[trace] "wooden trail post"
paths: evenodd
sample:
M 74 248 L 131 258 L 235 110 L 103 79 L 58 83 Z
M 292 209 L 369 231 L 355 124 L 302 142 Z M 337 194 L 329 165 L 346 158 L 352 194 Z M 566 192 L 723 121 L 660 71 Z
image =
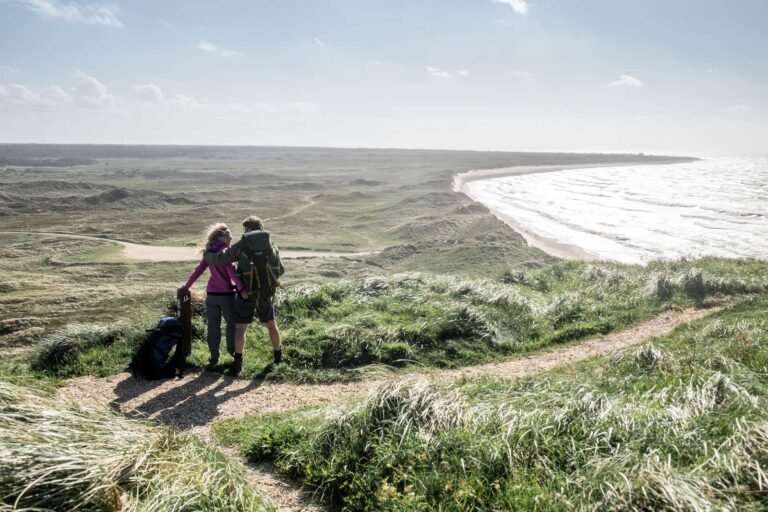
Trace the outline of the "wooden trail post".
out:
M 180 360 L 182 365 L 184 365 L 187 357 L 191 352 L 191 340 L 192 328 L 191 324 L 192 320 L 191 295 L 190 290 L 179 289 L 177 292 L 177 303 L 180 320 L 182 324 L 183 330 L 182 338 L 177 347 L 177 350 L 180 351 Z M 182 371 L 183 367 L 178 369 Z

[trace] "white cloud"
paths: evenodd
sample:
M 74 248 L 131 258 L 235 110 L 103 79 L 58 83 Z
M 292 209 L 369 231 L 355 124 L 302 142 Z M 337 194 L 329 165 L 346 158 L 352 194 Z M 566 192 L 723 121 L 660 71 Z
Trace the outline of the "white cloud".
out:
M 214 53 L 226 58 L 230 58 L 235 57 L 240 55 L 238 51 L 229 50 L 209 41 L 203 40 L 199 42 L 197 47 L 201 50 L 210 53 Z
M 52 107 L 60 107 L 71 103 L 72 101 L 70 94 L 60 87 L 55 85 L 44 88 L 40 92 L 40 99 L 41 105 Z
M 315 103 L 311 102 L 295 102 L 293 103 L 288 103 L 280 107 L 280 110 L 302 113 L 303 114 L 309 114 L 317 112 L 319 108 Z
M 14 107 L 24 107 L 33 106 L 39 103 L 39 96 L 22 84 L 11 83 L 6 85 L 0 85 L 0 105 Z
M 625 86 L 637 88 L 642 87 L 643 83 L 635 77 L 628 75 L 620 75 L 619 79 L 613 81 L 608 83 L 607 86 L 612 87 L 621 86 Z
M 217 112 L 262 114 L 275 113 L 291 113 L 310 114 L 318 111 L 319 107 L 311 102 L 292 102 L 275 105 L 263 102 L 226 101 L 222 102 L 180 93 L 168 96 L 159 86 L 152 84 L 134 85 L 133 90 L 136 98 L 145 105 L 157 107 L 168 110 L 183 112 Z
M 446 71 L 444 71 L 438 68 L 430 66 L 427 66 L 426 69 L 431 76 L 439 78 L 451 78 L 452 74 Z
M 97 109 L 109 109 L 115 104 L 115 96 L 109 92 L 105 86 L 95 78 L 81 71 L 77 71 L 78 84 L 69 92 L 58 86 L 51 86 L 35 91 L 21 84 L 13 83 L 0 86 L 0 106 L 6 108 L 57 108 L 75 104 L 82 107 Z
M 81 5 L 73 2 L 65 4 L 57 0 L 18 0 L 19 3 L 37 14 L 47 18 L 56 19 L 60 19 L 70 22 L 107 26 L 119 28 L 124 26 L 118 17 L 119 6 L 111 4 L 93 4 Z
M 726 109 L 727 112 L 741 112 L 748 111 L 750 107 L 744 104 L 736 104 L 728 107 Z
M 458 70 L 457 73 L 457 75 L 464 77 L 467 77 L 469 74 L 470 73 L 466 70 Z
M 176 109 L 184 111 L 206 109 L 210 104 L 206 102 L 202 102 L 191 96 L 183 94 L 176 94 L 168 100 L 168 105 Z
M 398 72 L 402 70 L 402 66 L 398 63 L 391 61 L 373 60 L 369 60 L 365 62 L 366 68 L 377 71 L 381 71 Z
M 77 71 L 77 76 L 80 82 L 73 90 L 73 95 L 75 102 L 84 107 L 98 109 L 107 109 L 113 107 L 115 100 L 115 96 L 108 91 L 105 85 L 100 82 L 94 77 L 87 74 L 81 71 Z
M 53 86 L 44 88 L 38 92 L 36 92 L 21 84 L 11 83 L 12 84 L 0 85 L 0 108 L 11 108 L 58 107 L 71 103 L 72 100 L 69 94 L 57 86 Z
M 165 102 L 165 96 L 162 90 L 159 86 L 152 84 L 148 84 L 146 85 L 134 85 L 133 88 L 135 96 L 140 100 L 144 102 L 157 104 L 161 104 Z
M 328 45 L 325 43 L 317 37 L 316 38 L 315 36 L 314 41 L 318 46 L 322 47 L 326 47 Z
M 510 6 L 517 14 L 524 15 L 528 12 L 529 8 L 529 4 L 524 0 L 491 0 L 497 4 L 502 4 Z
M 526 70 L 515 70 L 511 72 L 512 77 L 513 76 L 524 80 L 529 80 L 529 81 L 533 79 L 532 75 Z
M 198 45 L 199 49 L 204 51 L 214 53 L 218 51 L 218 46 L 210 42 L 206 41 L 200 41 Z
M 190 95 L 180 93 L 168 97 L 161 88 L 154 84 L 149 84 L 143 85 L 137 84 L 133 86 L 134 96 L 143 104 L 147 106 L 154 106 L 166 109 L 181 111 L 196 111 L 205 110 L 224 109 L 226 105 L 218 105 L 205 99 L 200 99 Z
M 149 109 L 161 113 L 177 112 L 182 113 L 196 113 L 265 115 L 302 116 L 312 115 L 320 112 L 320 106 L 310 101 L 303 101 L 276 103 L 231 100 L 221 101 L 180 93 L 167 95 L 159 85 L 149 84 L 136 84 L 132 86 L 135 102 L 120 101 L 121 113 L 131 108 Z M 69 107 L 73 112 L 78 108 L 97 109 L 110 109 L 116 105 L 118 98 L 109 91 L 106 86 L 93 77 L 81 71 L 77 71 L 78 84 L 69 92 L 58 86 L 51 86 L 36 90 L 19 83 L 0 84 L 0 110 L 49 110 Z

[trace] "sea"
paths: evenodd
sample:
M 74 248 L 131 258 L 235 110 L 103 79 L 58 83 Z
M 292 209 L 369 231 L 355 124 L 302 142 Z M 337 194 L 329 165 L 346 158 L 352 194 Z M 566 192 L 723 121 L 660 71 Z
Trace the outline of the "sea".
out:
M 685 163 L 587 168 L 477 180 L 466 184 L 468 195 L 490 207 L 511 217 L 528 230 L 538 235 L 576 246 L 601 259 L 620 262 L 644 264 L 652 260 L 707 256 L 768 258 L 768 156 L 703 159 Z

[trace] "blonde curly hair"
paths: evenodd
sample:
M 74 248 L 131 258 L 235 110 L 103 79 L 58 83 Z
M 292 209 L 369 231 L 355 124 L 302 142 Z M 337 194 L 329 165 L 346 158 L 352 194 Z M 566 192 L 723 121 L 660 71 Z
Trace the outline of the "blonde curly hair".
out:
M 221 240 L 227 238 L 232 239 L 232 233 L 227 224 L 223 223 L 215 223 L 208 228 L 207 241 L 204 250 L 209 250 L 217 243 Z

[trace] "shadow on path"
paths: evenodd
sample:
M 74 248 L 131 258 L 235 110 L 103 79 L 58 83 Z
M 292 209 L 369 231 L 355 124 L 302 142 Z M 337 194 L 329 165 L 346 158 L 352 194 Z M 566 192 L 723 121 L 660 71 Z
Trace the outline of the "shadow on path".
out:
M 239 379 L 233 376 L 207 371 L 189 372 L 180 379 L 160 381 L 151 381 L 129 378 L 120 381 L 115 388 L 115 398 L 109 403 L 113 408 L 131 417 L 147 417 L 173 425 L 183 430 L 212 423 L 220 414 L 219 407 L 230 400 L 254 390 L 262 385 L 264 377 L 271 367 L 267 365 L 255 379 Z M 146 401 L 142 401 L 142 395 L 151 391 L 157 392 L 159 387 L 159 392 Z

